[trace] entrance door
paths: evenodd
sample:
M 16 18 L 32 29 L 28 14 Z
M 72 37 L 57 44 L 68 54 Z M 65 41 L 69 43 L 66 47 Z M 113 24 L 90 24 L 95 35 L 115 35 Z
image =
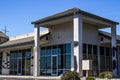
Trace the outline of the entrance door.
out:
M 55 75 L 53 76 L 58 75 L 58 56 L 56 55 L 52 55 L 51 61 L 52 71 L 52 75 Z

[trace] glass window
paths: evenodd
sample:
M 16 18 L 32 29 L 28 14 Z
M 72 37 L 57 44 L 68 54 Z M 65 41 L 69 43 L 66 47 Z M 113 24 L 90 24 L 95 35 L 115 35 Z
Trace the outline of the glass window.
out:
M 88 54 L 92 54 L 92 45 L 88 45 Z
M 93 69 L 98 69 L 98 56 L 94 55 L 93 58 Z
M 46 69 L 51 69 L 51 56 L 46 56 Z
M 86 60 L 87 58 L 87 45 L 85 44 L 83 44 L 83 60 Z
M 64 45 L 60 44 L 62 45 L 58 45 L 58 54 L 63 54 L 64 52 Z
M 54 54 L 58 55 L 58 50 L 57 46 L 53 46 L 52 49 L 52 55 L 56 55 Z
M 51 75 L 51 69 L 46 69 L 46 75 L 49 76 Z
M 104 47 L 100 46 L 100 55 L 104 55 Z
M 40 67 L 41 69 L 45 69 L 46 68 L 46 64 L 44 63 L 46 62 L 45 59 L 46 61 L 45 57 L 41 57 L 40 60 Z
M 64 68 L 64 70 L 70 70 L 71 66 L 71 44 L 69 43 L 65 44 L 63 44 L 51 46 L 48 46 L 44 47 L 45 49 L 46 55 L 42 56 L 44 55 L 40 54 L 40 75 L 52 75 L 52 71 L 54 66 L 52 66 L 56 64 L 54 62 L 52 65 L 52 60 L 53 56 L 58 56 L 54 59 L 58 59 L 55 61 L 57 61 L 56 66 L 58 69 L 57 68 L 58 74 L 58 75 L 62 73 Z M 41 52 L 43 49 L 43 47 L 42 49 L 41 47 Z
M 106 48 L 106 56 L 110 56 L 110 48 Z
M 93 54 L 96 55 L 97 55 L 97 46 L 95 45 L 93 45 Z
M 104 56 L 100 56 L 100 62 L 101 66 L 100 64 L 101 68 L 101 69 L 105 69 L 105 60 Z
M 86 54 L 87 48 L 86 49 L 86 44 L 83 44 L 83 54 Z
M 45 47 L 42 47 L 40 51 L 41 51 L 40 54 L 41 56 L 46 55 L 46 52 Z
M 58 67 L 59 69 L 63 69 L 63 55 L 58 55 Z
M 97 49 L 97 45 L 87 44 L 84 43 L 83 46 L 83 57 L 84 61 L 86 59 L 92 60 L 93 64 L 92 62 L 93 68 L 93 70 L 89 72 L 89 75 L 97 76 L 96 75 L 98 71 L 98 60 Z M 85 71 L 84 70 L 84 72 L 85 72 Z
M 90 54 L 88 54 L 88 59 L 91 60 L 92 60 L 92 57 L 94 57 Z
M 40 75 L 46 75 L 46 70 L 42 70 L 41 68 L 40 73 Z
M 71 55 L 67 55 L 66 58 L 66 63 L 65 61 L 66 65 L 66 69 L 70 69 L 71 67 Z
M 69 43 L 65 45 L 65 52 L 66 54 L 70 54 L 71 52 L 71 44 Z
M 27 49 L 25 50 L 21 50 L 11 51 L 10 54 L 10 74 L 13 75 L 30 75 L 31 71 L 30 73 L 31 69 L 30 70 L 31 66 L 31 49 Z
M 51 46 L 50 46 L 46 48 L 46 55 L 51 55 Z

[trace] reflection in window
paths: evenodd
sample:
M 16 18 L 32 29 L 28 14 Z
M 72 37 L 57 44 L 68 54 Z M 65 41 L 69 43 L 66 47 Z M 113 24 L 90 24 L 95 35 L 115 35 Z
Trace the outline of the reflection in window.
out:
M 51 46 L 43 47 L 41 48 L 40 57 L 40 64 L 43 64 L 41 65 L 40 66 L 40 75 L 44 75 L 45 76 L 46 75 L 51 76 L 52 74 L 51 75 L 52 71 L 51 73 L 52 69 L 52 64 L 51 66 L 52 62 L 52 58 L 53 54 L 55 57 L 56 55 L 58 60 L 57 64 L 58 62 L 57 68 L 58 66 L 57 72 L 58 70 L 58 75 L 63 73 L 63 70 L 70 70 L 71 68 L 71 44 L 69 43 L 65 44 L 63 44 Z M 45 51 L 46 53 L 47 54 L 44 53 Z
M 88 60 L 92 60 L 93 64 L 92 62 L 93 68 L 93 70 L 91 71 L 89 71 L 89 75 L 96 76 L 98 75 L 98 59 L 97 50 L 97 46 L 95 45 L 87 44 L 83 44 L 83 59 L 85 60 L 90 59 Z M 86 72 L 84 70 L 83 73 L 84 77 L 86 74 Z M 87 50 L 88 50 L 88 51 L 87 52 Z
M 110 48 L 108 47 L 101 46 L 100 49 L 100 66 L 101 64 L 100 69 L 101 72 L 106 70 L 107 71 L 111 71 L 112 69 L 112 56 Z
M 19 75 L 17 74 L 22 75 L 30 75 L 31 71 L 30 67 L 31 69 L 31 49 L 24 49 L 26 50 L 21 50 L 11 51 L 10 54 L 10 74 L 13 75 Z

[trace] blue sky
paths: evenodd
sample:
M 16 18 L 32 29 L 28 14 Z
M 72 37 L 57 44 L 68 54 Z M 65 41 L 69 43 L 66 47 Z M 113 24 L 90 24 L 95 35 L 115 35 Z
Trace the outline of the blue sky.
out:
M 6 25 L 9 32 L 7 34 L 7 35 L 12 36 L 18 35 L 30 32 L 34 32 L 33 31 L 34 26 L 31 24 L 31 20 L 32 21 L 51 15 L 71 8 L 76 7 L 89 12 L 106 18 L 120 22 L 120 0 L 0 0 L 0 31 L 2 28 L 3 30 Z M 117 34 L 119 34 L 120 36 L 120 25 L 118 25 L 117 28 Z M 108 29 L 105 31 L 109 31 Z

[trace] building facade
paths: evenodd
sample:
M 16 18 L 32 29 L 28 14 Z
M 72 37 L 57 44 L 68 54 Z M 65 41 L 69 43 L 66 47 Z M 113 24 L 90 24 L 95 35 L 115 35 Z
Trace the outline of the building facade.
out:
M 93 70 L 89 71 L 89 75 L 98 76 L 99 73 L 103 71 L 111 71 L 113 72 L 113 76 L 118 76 L 120 72 L 119 66 L 120 66 L 119 62 L 120 60 L 120 49 L 119 44 L 120 40 L 119 35 L 117 38 L 116 31 L 116 26 L 118 23 L 114 21 L 95 15 L 81 10 L 77 8 L 73 8 L 60 13 L 35 21 L 31 23 L 34 24 L 34 33 L 30 33 L 22 35 L 9 38 L 9 40 L 4 42 L 0 44 L 0 63 L 1 67 L 0 70 L 0 74 L 11 75 L 28 75 L 37 77 L 40 76 L 59 76 L 64 73 L 65 70 L 73 70 L 79 73 L 81 77 L 85 75 L 85 71 L 82 70 L 82 60 L 92 60 L 92 69 Z M 103 32 L 99 30 L 104 28 L 111 28 L 111 34 L 109 33 Z M 44 27 L 48 29 L 44 31 L 40 31 L 40 27 Z

